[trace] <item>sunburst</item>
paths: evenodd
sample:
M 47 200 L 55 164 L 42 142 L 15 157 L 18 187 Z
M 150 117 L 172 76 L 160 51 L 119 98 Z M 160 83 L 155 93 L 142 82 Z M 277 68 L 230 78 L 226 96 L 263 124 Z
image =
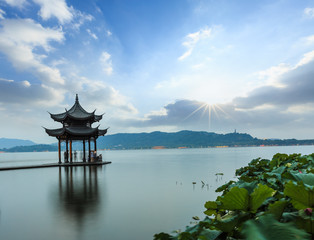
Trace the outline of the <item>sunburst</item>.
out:
M 212 128 L 211 127 L 211 123 L 213 116 L 217 117 L 219 119 L 221 118 L 221 114 L 228 116 L 228 114 L 224 111 L 222 107 L 217 104 L 213 104 L 203 103 L 196 109 L 192 112 L 186 117 L 181 121 L 183 121 L 187 120 L 189 118 L 197 113 L 197 112 L 202 111 L 201 114 L 200 119 L 203 118 L 207 113 L 208 119 L 208 129 Z

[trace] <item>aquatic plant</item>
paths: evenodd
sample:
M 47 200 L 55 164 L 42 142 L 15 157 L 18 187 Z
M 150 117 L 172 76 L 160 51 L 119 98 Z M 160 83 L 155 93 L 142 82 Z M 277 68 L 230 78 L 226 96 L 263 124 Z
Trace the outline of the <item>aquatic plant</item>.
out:
M 205 203 L 205 213 L 207 216 L 202 221 L 198 221 L 195 225 L 187 227 L 185 231 L 177 233 L 173 235 L 166 233 L 155 234 L 154 240 L 212 240 L 235 239 L 280 239 L 312 239 L 314 231 L 314 214 L 312 213 L 314 205 L 314 154 L 302 156 L 298 154 L 287 155 L 278 153 L 270 160 L 258 158 L 253 160 L 246 166 L 236 170 L 236 175 L 239 181 L 231 181 L 217 189 L 216 192 L 222 192 L 221 196 L 217 197 L 216 201 L 209 201 Z

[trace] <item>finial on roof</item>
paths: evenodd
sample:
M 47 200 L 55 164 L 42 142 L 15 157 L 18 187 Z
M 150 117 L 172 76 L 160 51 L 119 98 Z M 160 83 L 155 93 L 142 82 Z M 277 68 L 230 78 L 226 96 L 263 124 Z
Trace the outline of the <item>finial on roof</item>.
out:
M 78 94 L 76 94 L 76 102 L 80 101 L 78 99 Z

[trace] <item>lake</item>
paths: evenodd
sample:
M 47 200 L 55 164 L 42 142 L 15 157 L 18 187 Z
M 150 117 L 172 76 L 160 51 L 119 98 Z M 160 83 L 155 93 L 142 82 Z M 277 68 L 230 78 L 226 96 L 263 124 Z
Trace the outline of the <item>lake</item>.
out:
M 170 233 L 174 230 L 183 229 L 192 221 L 193 216 L 204 217 L 204 203 L 209 200 L 216 200 L 215 188 L 234 178 L 235 169 L 244 166 L 253 159 L 259 157 L 270 159 L 276 153 L 296 153 L 309 154 L 314 152 L 314 146 L 290 146 L 288 147 L 257 147 L 233 148 L 179 149 L 105 151 L 101 152 L 105 161 L 111 161 L 112 164 L 96 167 L 51 168 L 4 171 L 0 172 L 0 239 L 11 240 L 63 239 L 68 240 L 74 239 L 143 240 L 153 239 L 153 235 L 162 231 Z M 0 167 L 57 162 L 57 152 L 45 153 L 0 153 Z M 223 173 L 223 176 L 216 176 L 215 173 Z

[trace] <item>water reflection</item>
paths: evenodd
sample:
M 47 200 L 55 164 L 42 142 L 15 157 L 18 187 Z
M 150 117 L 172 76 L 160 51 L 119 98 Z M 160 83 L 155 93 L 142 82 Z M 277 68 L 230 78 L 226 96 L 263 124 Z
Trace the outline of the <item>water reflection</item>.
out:
M 88 225 L 91 223 L 85 223 L 91 219 L 96 219 L 100 213 L 99 211 L 103 200 L 101 199 L 104 195 L 100 192 L 99 187 L 98 179 L 101 174 L 102 166 L 90 166 L 88 167 L 71 167 L 59 168 L 59 181 L 58 192 L 56 200 L 59 212 L 64 220 L 72 225 L 75 223 L 78 230 L 81 231 L 84 225 Z

